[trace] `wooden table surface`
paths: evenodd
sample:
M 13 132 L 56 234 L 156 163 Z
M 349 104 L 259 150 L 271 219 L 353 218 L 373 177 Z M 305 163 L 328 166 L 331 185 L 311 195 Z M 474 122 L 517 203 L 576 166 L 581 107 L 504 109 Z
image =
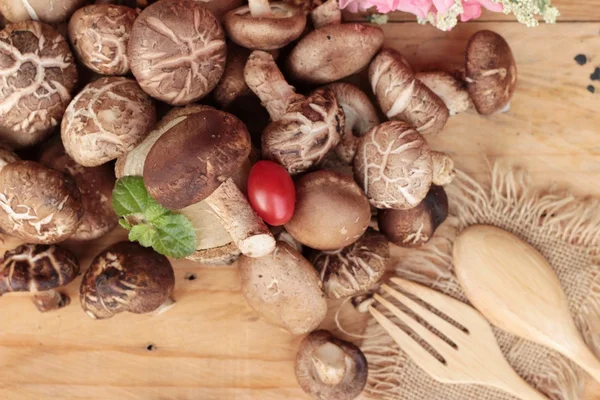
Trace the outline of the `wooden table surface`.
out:
M 0 297 L 0 399 L 171 400 L 217 400 L 240 399 L 286 400 L 307 398 L 297 386 L 293 371 L 293 363 L 299 339 L 265 323 L 246 304 L 241 294 L 236 267 L 211 267 L 178 260 L 175 264 L 177 305 L 166 314 L 156 317 L 121 314 L 107 321 L 93 321 L 83 313 L 78 303 L 78 280 L 67 289 L 73 300 L 70 306 L 58 312 L 39 314 L 26 296 L 10 295 Z M 560 24 L 529 29 L 502 15 L 486 13 L 479 22 L 460 25 L 448 34 L 416 24 L 411 16 L 395 14 L 385 28 L 386 45 L 399 49 L 417 67 L 433 64 L 461 65 L 467 38 L 478 29 L 491 29 L 503 35 L 512 47 L 519 69 L 519 84 L 509 113 L 485 118 L 472 112 L 452 118 L 442 134 L 430 141 L 433 148 L 450 152 L 459 167 L 478 176 L 483 176 L 487 159 L 522 165 L 529 169 L 539 185 L 556 184 L 583 194 L 600 195 L 600 81 L 591 82 L 590 76 L 600 64 L 600 8 L 595 0 L 555 0 L 563 14 Z M 96 242 L 75 248 L 85 270 L 91 258 L 105 246 L 126 236 L 119 230 Z M 361 326 L 360 318 L 348 311 L 344 318 L 349 328 Z M 588 63 L 580 66 L 573 60 L 577 54 L 587 55 Z M 1 250 L 15 245 L 14 239 L 6 238 Z M 195 280 L 183 279 L 187 273 L 194 273 Z M 588 90 L 589 85 L 595 85 L 595 95 Z M 332 328 L 332 317 L 324 325 Z

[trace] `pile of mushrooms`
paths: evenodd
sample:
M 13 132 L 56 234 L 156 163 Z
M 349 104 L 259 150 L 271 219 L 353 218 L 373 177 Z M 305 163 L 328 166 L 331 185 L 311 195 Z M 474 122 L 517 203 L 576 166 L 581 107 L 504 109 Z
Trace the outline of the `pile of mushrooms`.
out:
M 448 200 L 444 188 L 456 174 L 451 156 L 431 149 L 426 137 L 441 133 L 448 119 L 473 107 L 483 116 L 507 109 L 516 86 L 517 70 L 510 48 L 500 35 L 486 30 L 473 34 L 466 47 L 464 74 L 441 71 L 414 71 L 402 53 L 384 46 L 384 33 L 378 26 L 358 23 L 343 23 L 337 1 L 199 0 L 97 0 L 94 4 L 81 0 L 54 0 L 54 7 L 42 7 L 42 2 L 0 1 L 0 11 L 8 22 L 0 34 L 0 230 L 25 242 L 3 256 L 0 271 L 0 293 L 30 291 L 40 312 L 68 305 L 68 297 L 55 291 L 73 281 L 80 271 L 77 259 L 58 243 L 68 246 L 102 237 L 118 225 L 111 198 L 116 178 L 140 176 L 148 193 L 163 207 L 186 218 L 194 228 L 197 248 L 186 258 L 202 263 L 230 264 L 238 259 L 241 289 L 250 307 L 267 321 L 295 335 L 310 334 L 301 342 L 295 367 L 299 385 L 316 399 L 351 400 L 360 394 L 367 381 L 367 362 L 359 348 L 318 329 L 327 314 L 327 299 L 351 299 L 364 312 L 370 303 L 362 302 L 381 280 L 390 261 L 390 244 L 413 248 L 427 243 L 448 214 Z M 106 319 L 121 313 L 160 314 L 174 305 L 175 276 L 169 259 L 137 243 L 122 242 L 109 245 L 85 268 L 79 291 L 81 307 L 93 319 Z M 294 214 L 280 227 L 269 227 L 248 199 L 247 182 L 252 164 L 259 159 L 272 160 L 296 186 Z M 372 92 L 367 93 L 347 82 L 358 72 L 367 71 Z M 35 145 L 35 151 L 20 151 Z

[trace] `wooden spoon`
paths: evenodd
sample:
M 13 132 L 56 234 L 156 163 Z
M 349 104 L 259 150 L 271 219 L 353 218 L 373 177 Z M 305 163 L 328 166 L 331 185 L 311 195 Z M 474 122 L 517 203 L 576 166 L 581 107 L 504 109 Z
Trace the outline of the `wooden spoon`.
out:
M 477 225 L 468 228 L 460 234 L 454 244 L 453 259 L 456 275 L 470 302 L 494 325 L 505 331 L 556 350 L 576 363 L 596 380 L 600 383 L 600 363 L 584 342 L 572 319 L 565 294 L 556 275 L 544 257 L 530 245 L 512 234 L 492 226 Z

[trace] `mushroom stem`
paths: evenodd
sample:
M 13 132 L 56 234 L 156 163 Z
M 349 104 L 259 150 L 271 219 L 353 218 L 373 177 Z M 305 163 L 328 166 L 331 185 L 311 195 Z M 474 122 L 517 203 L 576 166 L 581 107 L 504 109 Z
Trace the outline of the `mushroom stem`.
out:
M 234 242 L 243 254 L 249 257 L 261 257 L 270 254 L 275 248 L 276 243 L 273 236 L 263 221 L 252 208 L 243 194 L 235 184 L 232 179 L 228 179 L 205 200 L 219 218 L 221 218 L 223 225 L 231 236 Z
M 257 95 L 268 112 L 272 120 L 276 121 L 282 118 L 289 106 L 294 102 L 303 100 L 305 97 L 296 93 L 293 87 L 288 84 L 274 60 L 272 55 L 263 51 L 254 51 L 250 56 L 246 64 L 244 71 L 244 77 L 247 84 L 252 91 Z
M 346 360 L 346 354 L 340 347 L 330 342 L 326 342 L 314 350 L 312 361 L 316 372 L 321 382 L 327 385 L 334 386 L 340 383 L 343 379 L 347 371 Z
M 248 2 L 250 13 L 252 17 L 271 17 L 273 14 L 268 0 L 249 0 Z
M 168 297 L 166 301 L 162 304 L 154 311 L 150 314 L 156 316 L 164 313 L 171 309 L 175 304 L 176 301 L 171 297 Z
M 442 152 L 437 152 L 432 152 L 433 170 L 433 178 L 432 183 L 439 186 L 443 186 L 451 183 L 454 178 L 456 174 L 454 166 L 454 162 L 452 158 L 447 154 Z
M 329 0 L 317 7 L 311 12 L 311 16 L 315 29 L 318 29 L 324 26 L 337 24 L 341 24 L 342 16 L 340 8 L 337 0 Z
M 53 289 L 48 291 L 36 292 L 33 296 L 32 301 L 36 307 L 40 312 L 46 312 L 58 309 L 67 306 L 70 302 L 69 296 L 60 293 Z

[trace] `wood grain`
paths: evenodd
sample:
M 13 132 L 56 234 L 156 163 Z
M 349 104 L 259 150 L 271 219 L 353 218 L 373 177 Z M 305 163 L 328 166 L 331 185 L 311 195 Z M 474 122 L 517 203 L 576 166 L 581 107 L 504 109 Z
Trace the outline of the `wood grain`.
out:
M 216 400 L 243 399 L 286 400 L 307 398 L 296 384 L 292 363 L 299 340 L 265 323 L 246 304 L 241 294 L 236 267 L 208 267 L 186 261 L 174 262 L 176 272 L 176 307 L 160 317 L 121 315 L 106 321 L 91 321 L 78 305 L 78 280 L 68 288 L 73 303 L 61 311 L 40 315 L 25 295 L 7 295 L 0 298 L 0 398 L 4 400 L 47 399 L 124 400 Z M 600 64 L 600 23 L 567 23 L 530 29 L 515 23 L 483 23 L 463 24 L 448 34 L 412 23 L 386 25 L 387 44 L 399 49 L 414 63 L 421 66 L 431 63 L 461 64 L 463 49 L 470 34 L 479 29 L 492 29 L 504 35 L 514 50 L 520 72 L 520 81 L 510 113 L 484 118 L 470 112 L 453 118 L 444 132 L 430 141 L 434 148 L 451 152 L 460 168 L 481 177 L 486 164 L 484 157 L 522 165 L 530 169 L 539 185 L 556 183 L 586 194 L 600 195 L 600 83 L 594 96 L 586 90 L 593 68 Z M 74 247 L 85 269 L 93 256 L 108 245 L 126 236 L 119 230 L 94 243 Z M 361 317 L 349 310 L 343 313 L 344 325 L 351 330 L 358 330 L 362 325 Z M 593 61 L 585 66 L 578 66 L 572 58 L 579 53 L 587 54 Z M 14 239 L 7 239 L 0 251 L 15 245 Z M 595 8 L 591 0 L 585 3 L 591 16 Z M 186 273 L 196 273 L 195 281 L 184 280 Z M 331 314 L 325 324 L 326 329 L 334 326 Z M 330 314 L 336 309 L 336 303 L 331 303 Z M 151 343 L 155 351 L 146 350 Z

